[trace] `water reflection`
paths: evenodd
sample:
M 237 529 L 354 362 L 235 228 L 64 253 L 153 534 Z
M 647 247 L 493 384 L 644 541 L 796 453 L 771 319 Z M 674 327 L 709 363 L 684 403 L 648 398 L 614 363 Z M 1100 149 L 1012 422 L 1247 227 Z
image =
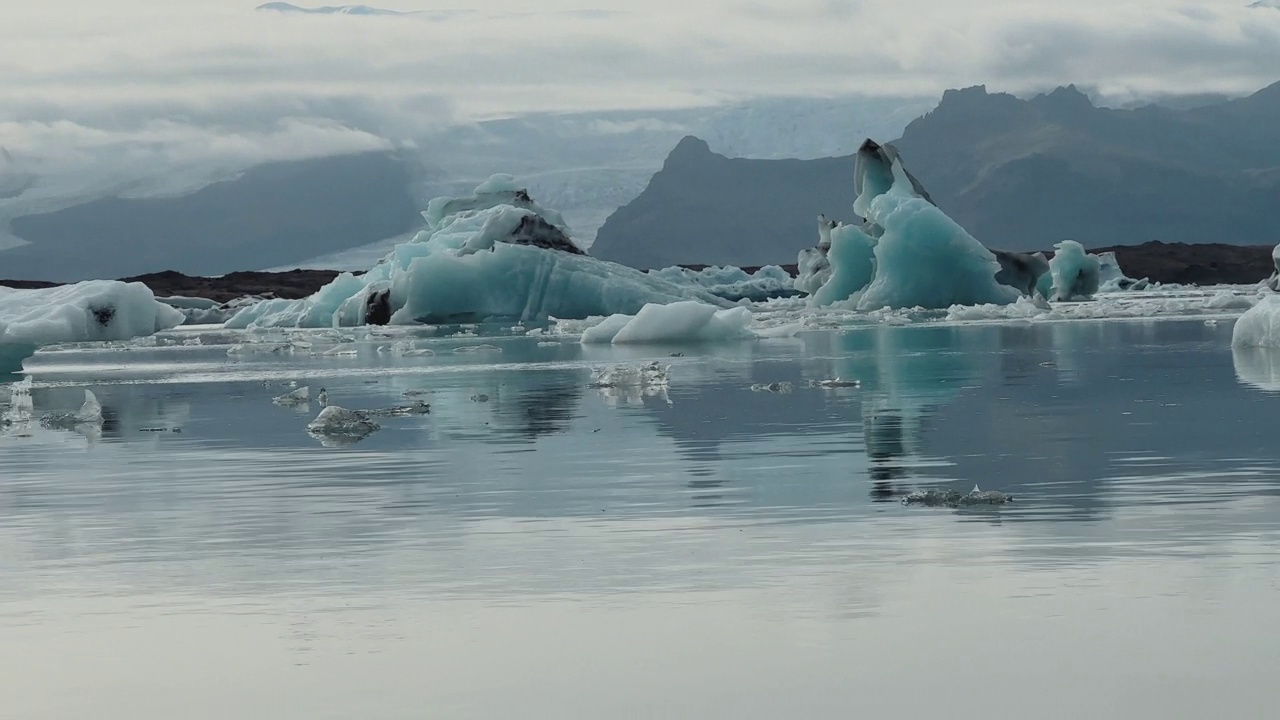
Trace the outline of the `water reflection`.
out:
M 281 354 L 227 359 L 225 346 L 156 347 L 121 355 L 81 349 L 33 360 L 36 413 L 76 409 L 87 386 L 99 396 L 107 421 L 95 444 L 75 433 L 32 428 L 28 437 L 0 433 L 0 584 L 0 694 L 21 717 L 174 717 L 208 706 L 213 714 L 254 715 L 263 687 L 316 701 L 295 716 L 416 717 L 424 706 L 452 716 L 501 716 L 595 696 L 599 704 L 567 715 L 613 717 L 621 705 L 709 716 L 838 716 L 855 707 L 914 717 L 954 712 L 954 698 L 998 676 L 1010 716 L 1045 716 L 1045 692 L 1059 691 L 1066 718 L 1089 713 L 1072 699 L 1123 692 L 1134 717 L 1178 692 L 1158 679 L 1201 677 L 1205 655 L 1223 672 L 1168 707 L 1178 710 L 1220 692 L 1194 715 L 1265 716 L 1259 696 L 1275 650 L 1256 629 L 1274 619 L 1280 520 L 1280 453 L 1268 423 L 1276 409 L 1268 362 L 1228 351 L 1229 330 L 1187 321 L 1066 328 L 1055 325 L 878 328 L 804 335 L 794 341 L 668 353 L 503 339 L 495 356 L 393 357 L 362 341 L 356 360 Z M 312 416 L 271 402 L 292 382 L 327 386 L 331 401 L 356 410 L 428 400 L 431 414 L 381 418 L 382 429 L 355 447 L 321 448 L 304 431 Z M 594 365 L 656 361 L 673 364 L 666 396 L 612 397 L 588 388 Z M 975 485 L 1016 494 L 1016 504 L 987 512 L 910 509 L 892 501 L 910 488 Z M 124 715 L 103 687 L 146 688 Z M 838 377 L 861 380 L 861 388 L 818 389 L 808 382 Z M 791 394 L 752 392 L 752 384 L 792 383 Z M 945 692 L 915 694 L 921 669 Z M 1059 686 L 1062 666 L 1081 668 L 1065 693 Z M 95 663 L 107 646 L 129 663 Z M 433 683 L 403 682 L 405 667 Z M 635 683 L 658 674 L 662 692 Z M 859 692 L 827 703 L 852 682 Z
M 1055 325 L 881 328 L 806 335 L 792 343 L 748 345 L 673 358 L 669 395 L 620 404 L 586 387 L 600 361 L 650 362 L 657 353 L 626 348 L 618 358 L 597 347 L 587 359 L 576 346 L 542 347 L 529 340 L 505 342 L 501 361 L 382 358 L 382 373 L 324 376 L 332 401 L 354 409 L 403 404 L 406 392 L 432 402 L 430 415 L 379 419 L 384 428 L 356 446 L 320 448 L 303 432 L 310 415 L 271 403 L 288 377 L 304 382 L 333 363 L 304 357 L 253 361 L 268 381 L 237 368 L 231 380 L 209 379 L 208 361 L 223 349 L 161 348 L 146 350 L 151 361 L 166 367 L 162 384 L 116 375 L 102 384 L 96 364 L 116 361 L 78 350 L 75 365 L 54 353 L 37 375 L 36 404 L 40 410 L 73 409 L 88 385 L 102 400 L 106 421 L 96 444 L 66 431 L 0 439 L 9 476 L 24 480 L 0 485 L 0 502 L 17 509 L 0 526 L 37 556 L 59 544 L 45 528 L 92 525 L 95 549 L 134 562 L 139 552 L 173 558 L 220 556 L 230 549 L 259 558 L 259 571 L 271 575 L 272 557 L 321 552 L 343 537 L 350 546 L 451 542 L 486 522 L 651 521 L 671 518 L 797 525 L 872 520 L 887 511 L 906 518 L 929 514 L 884 505 L 915 488 L 942 485 L 1002 490 L 1019 496 L 1017 506 L 981 517 L 1061 535 L 1063 521 L 1102 521 L 1138 504 L 1168 502 L 1196 492 L 1212 503 L 1276 492 L 1266 473 L 1280 458 L 1264 431 L 1272 400 L 1233 381 L 1258 376 L 1256 361 L 1237 352 L 1230 361 L 1219 331 L 1192 323 L 1131 324 L 1065 332 Z M 809 382 L 837 377 L 861 380 L 861 388 L 822 389 Z M 751 392 L 752 384 L 793 383 L 790 394 Z M 1204 494 L 1204 477 L 1216 478 L 1215 492 Z M 184 381 L 182 365 L 188 361 L 199 367 Z M 1147 482 L 1148 497 L 1129 490 Z
M 1280 392 L 1280 349 L 1258 348 L 1238 348 L 1232 347 L 1232 356 L 1236 375 L 1240 383 L 1268 392 Z

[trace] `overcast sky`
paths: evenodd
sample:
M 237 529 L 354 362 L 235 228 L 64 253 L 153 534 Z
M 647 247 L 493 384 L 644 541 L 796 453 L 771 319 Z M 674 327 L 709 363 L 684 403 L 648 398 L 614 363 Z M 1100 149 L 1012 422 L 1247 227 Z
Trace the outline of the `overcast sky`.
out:
M 1024 92 L 1074 82 L 1115 95 L 1253 91 L 1280 79 L 1280 9 L 1245 7 L 1250 0 L 1203 0 L 1194 4 L 1164 0 L 651 0 L 543 0 L 538 3 L 509 0 L 388 0 L 368 3 L 391 9 L 433 11 L 413 17 L 298 16 L 254 11 L 256 0 L 6 0 L 0 33 L 0 146 L 36 170 L 87 161 L 104 147 L 129 146 L 127 163 L 224 158 L 294 157 L 339 150 L 381 147 L 441 123 L 531 111 L 682 106 L 762 95 L 939 94 L 946 88 L 985 83 L 992 89 Z

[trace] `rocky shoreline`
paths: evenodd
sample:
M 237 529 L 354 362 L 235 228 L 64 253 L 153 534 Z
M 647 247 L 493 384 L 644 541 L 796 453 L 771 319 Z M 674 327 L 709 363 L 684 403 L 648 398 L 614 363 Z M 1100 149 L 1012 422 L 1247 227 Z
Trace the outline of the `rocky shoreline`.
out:
M 1271 246 L 1239 246 L 1217 243 L 1199 244 L 1165 243 L 1155 241 L 1139 245 L 1095 248 L 1089 250 L 1095 253 L 1114 251 L 1123 273 L 1135 279 L 1146 278 L 1154 282 L 1188 284 L 1248 284 L 1260 282 L 1275 273 Z M 309 296 L 339 274 L 336 270 L 293 270 L 284 272 L 235 272 L 216 278 L 188 276 L 173 270 L 122 279 L 145 284 L 159 297 L 178 296 L 206 298 L 220 303 L 247 296 L 298 298 Z M 61 283 L 0 279 L 0 286 L 23 289 L 57 286 Z M 794 276 L 797 266 L 791 264 L 782 266 Z M 688 265 L 692 269 L 700 269 L 706 266 Z M 752 273 L 756 268 L 742 268 Z

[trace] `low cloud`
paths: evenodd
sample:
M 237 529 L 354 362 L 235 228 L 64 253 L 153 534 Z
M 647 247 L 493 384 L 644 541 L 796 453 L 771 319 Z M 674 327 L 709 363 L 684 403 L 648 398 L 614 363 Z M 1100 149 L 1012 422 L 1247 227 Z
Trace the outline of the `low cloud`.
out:
M 692 106 L 759 96 L 867 94 L 876 95 L 939 95 L 947 88 L 983 83 L 994 89 L 1025 93 L 1071 82 L 1123 97 L 1219 92 L 1240 94 L 1280 80 L 1280 12 L 1228 1 L 1208 5 L 1154 0 L 1082 0 L 1069 4 L 979 0 L 963 4 L 939 0 L 711 0 L 704 2 L 617 0 L 606 11 L 572 0 L 548 0 L 537 13 L 475 1 L 450 3 L 467 12 L 395 17 L 318 16 L 255 12 L 251 0 L 157 5 L 136 0 L 49 0 L 8 11 L 0 30 L 0 144 L 12 157 L 0 172 L 39 174 L 44 192 L 166 192 L 268 160 L 395 147 L 453 122 L 537 112 Z M 424 0 L 399 0 L 392 10 L 432 10 Z

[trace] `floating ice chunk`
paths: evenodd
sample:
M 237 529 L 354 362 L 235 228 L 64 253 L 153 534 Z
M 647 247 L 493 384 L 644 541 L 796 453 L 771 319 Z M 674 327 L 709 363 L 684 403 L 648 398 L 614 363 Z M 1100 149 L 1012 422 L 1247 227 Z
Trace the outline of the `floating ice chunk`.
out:
M 780 339 L 791 338 L 804 329 L 804 324 L 802 320 L 794 322 L 772 325 L 753 327 L 752 332 L 758 337 L 764 339 Z
M 811 297 L 810 304 L 817 307 L 851 299 L 870 285 L 876 271 L 875 249 L 877 241 L 857 227 L 845 225 L 831 230 L 830 250 L 827 255 L 831 269 L 831 276 Z
M 371 410 L 359 411 L 366 416 L 403 417 L 426 414 L 430 413 L 430 404 L 422 401 L 416 401 L 408 405 L 403 405 Z
M 380 425 L 369 418 L 367 414 L 359 411 L 354 411 L 332 405 L 324 408 L 312 422 L 307 425 L 307 432 L 315 436 L 341 437 L 361 439 L 380 429 Z
M 1273 348 L 1280 347 L 1280 295 L 1267 295 L 1256 305 L 1244 313 L 1237 321 L 1233 329 L 1232 346 L 1236 348 L 1259 347 Z
M 1050 263 L 1042 253 L 1027 254 L 996 250 L 993 251 L 1000 266 L 1000 271 L 995 275 L 997 282 L 1016 289 L 1025 297 L 1037 296 L 1040 279 L 1050 273 Z
M 41 419 L 41 426 L 52 429 L 75 429 L 81 426 L 100 426 L 104 421 L 102 407 L 93 392 L 86 389 L 84 402 L 79 410 L 73 413 L 65 412 L 46 413 Z
M 861 388 L 861 382 L 857 380 L 846 381 L 838 377 L 830 380 L 819 380 L 813 382 L 813 386 L 828 389 L 853 388 Z
M 784 381 L 782 382 L 776 382 L 765 384 L 753 384 L 750 388 L 752 392 L 764 392 L 776 394 L 791 394 L 794 390 L 794 383 Z
M 310 391 L 308 386 L 303 386 L 293 391 L 274 398 L 272 402 L 282 405 L 295 405 L 308 404 L 310 401 Z
M 857 234 L 850 231 L 845 276 L 837 278 L 840 271 L 835 257 L 830 260 L 834 272 L 826 284 L 839 281 L 839 286 L 819 298 L 819 304 L 855 299 L 858 311 L 916 307 L 939 310 L 956 304 L 1013 303 L 1020 292 L 995 280 L 1002 267 L 994 254 L 938 209 L 920 183 L 905 170 L 896 148 L 867 140 L 858 151 L 855 179 L 856 198 L 853 210 L 867 220 Z M 867 277 L 870 268 L 870 279 L 860 295 L 853 289 Z M 874 262 L 868 265 L 867 246 L 874 246 Z M 838 237 L 832 232 L 833 254 Z
M 458 347 L 452 351 L 456 354 L 478 354 L 503 353 L 502 348 L 489 344 L 483 344 L 479 345 Z
M 75 415 L 77 421 L 82 424 L 100 424 L 104 421 L 103 414 L 103 410 L 101 405 L 92 391 L 85 389 L 85 401 Z
M 759 268 L 755 273 L 749 274 L 740 268 L 729 266 L 713 266 L 698 270 L 675 266 L 651 271 L 646 274 L 677 284 L 693 284 L 718 297 L 734 302 L 744 299 L 755 302 L 762 302 L 771 298 L 794 296 L 797 292 L 794 286 L 794 281 L 788 273 L 779 266 L 771 265 Z
M 800 251 L 797 258 L 797 276 L 793 282 L 793 287 L 799 292 L 811 295 L 824 285 L 831 277 L 832 269 L 828 256 L 829 248 L 809 248 Z
M 72 285 L 32 290 L 13 290 L 0 287 L 0 374 L 20 371 L 22 362 L 40 347 L 64 343 L 128 340 L 178 326 L 184 319 L 179 311 L 156 301 L 152 291 L 141 283 L 95 280 Z
M 583 334 L 583 343 L 644 344 L 736 340 L 754 337 L 748 328 L 752 316 L 750 311 L 742 307 L 722 309 L 694 301 L 686 301 L 663 305 L 649 304 L 640 309 L 639 313 L 623 322 L 623 316 L 615 315 Z
M 611 343 L 618 333 L 635 318 L 631 315 L 621 314 L 613 314 L 597 324 L 582 331 L 581 344 L 604 344 Z
M 975 485 L 972 491 L 964 494 L 954 490 L 938 490 L 916 491 L 904 496 L 901 502 L 905 505 L 922 505 L 928 507 L 945 507 L 954 508 L 984 505 L 1001 505 L 1013 502 L 1014 496 L 996 491 L 982 491 Z
M 902 188 L 905 180 L 900 180 L 893 190 L 873 199 L 868 207 L 868 220 L 885 229 L 875 248 L 876 276 L 858 300 L 857 309 L 866 311 L 887 307 L 945 308 L 957 304 L 1012 304 L 1021 294 L 1015 289 L 1001 284 L 994 279 L 1000 267 L 993 254 L 942 212 L 924 199 L 907 195 Z
M 1274 291 L 1280 291 L 1280 243 L 1273 248 L 1272 254 L 1273 264 L 1276 269 L 1275 273 L 1265 281 L 1265 285 L 1270 289 Z
M 616 366 L 597 371 L 589 386 L 596 388 L 647 387 L 668 386 L 669 366 L 654 361 L 638 367 Z
M 432 201 L 426 214 L 430 229 L 399 245 L 365 275 L 342 275 L 310 297 L 300 300 L 270 300 L 238 312 L 226 325 L 230 328 L 263 327 L 322 327 L 376 324 L 453 323 L 497 319 L 525 321 L 637 312 L 645 304 L 695 299 L 722 307 L 729 303 L 691 282 L 676 283 L 632 269 L 591 258 L 574 246 L 559 215 L 536 205 L 523 191 L 502 191 L 460 199 L 440 198 Z
M 1041 279 L 1040 289 L 1042 294 L 1054 301 L 1090 300 L 1099 290 L 1102 264 L 1098 256 L 1088 254 L 1078 241 L 1066 240 L 1055 245 L 1056 252 L 1050 263 L 1050 275 L 1051 287 L 1047 287 L 1045 278 Z
M 0 424 L 21 424 L 30 420 L 34 410 L 31 393 L 32 387 L 32 380 L 30 375 L 21 381 L 12 384 L 10 388 L 10 407 L 0 419 Z
M 1229 290 L 1220 290 L 1213 296 L 1205 301 L 1204 308 L 1217 310 L 1246 309 L 1252 308 L 1258 301 L 1257 296 L 1238 294 Z
M 1006 319 L 1027 319 L 1047 314 L 1052 310 L 1052 306 L 1038 294 L 1031 297 L 1020 297 L 1012 304 L 955 305 L 949 308 L 945 317 L 946 321 L 972 321 Z

